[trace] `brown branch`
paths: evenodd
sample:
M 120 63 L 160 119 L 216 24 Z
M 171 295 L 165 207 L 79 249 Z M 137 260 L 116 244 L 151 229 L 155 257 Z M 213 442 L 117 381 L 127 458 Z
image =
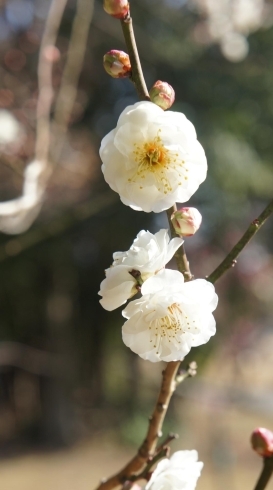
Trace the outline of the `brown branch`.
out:
M 236 264 L 236 259 L 240 253 L 266 221 L 273 212 L 273 199 L 266 207 L 259 217 L 252 222 L 244 234 L 241 238 L 226 257 L 220 264 L 207 278 L 208 282 L 214 283 L 230 268 Z
M 101 482 L 101 483 L 97 488 L 97 490 L 110 490 L 121 485 L 127 481 L 132 475 L 140 473 L 143 470 L 149 459 L 153 457 L 155 452 L 158 439 L 161 435 L 161 431 L 170 400 L 176 387 L 176 383 L 175 379 L 180 365 L 180 361 L 177 361 L 168 363 L 163 373 L 162 383 L 159 395 L 152 415 L 149 419 L 149 425 L 147 434 L 137 453 L 125 467 L 116 474 L 108 479 Z
M 272 475 L 273 471 L 273 457 L 265 457 L 263 460 L 263 468 L 260 476 L 254 489 L 255 490 L 264 490 L 266 487 Z
M 129 56 L 131 64 L 132 70 L 132 80 L 135 86 L 138 95 L 141 100 L 150 100 L 148 91 L 143 74 L 136 43 L 134 33 L 131 15 L 129 13 L 126 18 L 121 20 L 121 24 Z
M 189 281 L 193 279 L 193 275 L 191 273 L 189 263 L 186 254 L 184 244 L 182 244 L 182 246 L 175 252 L 174 256 L 176 260 L 178 270 L 183 274 L 185 281 Z M 176 205 L 173 206 L 166 211 L 167 212 L 168 220 L 170 228 L 172 238 L 179 236 L 176 233 L 172 223 L 171 218 L 172 215 L 177 209 Z
M 161 459 L 166 457 L 169 455 L 170 449 L 169 447 L 163 447 L 147 464 L 143 471 L 140 474 L 136 475 L 132 475 L 129 479 L 130 482 L 134 482 L 139 480 L 144 479 L 148 480 L 150 476 L 150 471 L 155 464 Z

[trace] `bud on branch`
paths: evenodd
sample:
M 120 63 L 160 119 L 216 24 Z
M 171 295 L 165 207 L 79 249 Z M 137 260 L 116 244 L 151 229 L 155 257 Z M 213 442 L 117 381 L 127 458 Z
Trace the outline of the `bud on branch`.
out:
M 128 0 L 104 0 L 103 5 L 105 12 L 114 17 L 118 19 L 124 19 L 128 13 L 129 11 L 129 4 Z
M 170 108 L 173 104 L 175 99 L 175 92 L 171 85 L 170 85 L 166 82 L 165 82 L 158 80 L 153 86 L 150 91 L 149 93 L 151 101 L 160 107 L 164 110 L 166 110 Z
M 171 220 L 176 233 L 181 236 L 191 236 L 197 232 L 200 226 L 202 221 L 202 217 L 199 211 L 195 208 L 188 207 L 184 207 L 174 212 L 171 217 Z
M 128 54 L 122 51 L 118 50 L 111 50 L 105 54 L 103 58 L 103 65 L 107 73 L 114 78 L 125 78 L 130 76 L 131 72 L 131 67 L 130 60 Z
M 251 443 L 252 447 L 260 456 L 267 457 L 272 457 L 273 455 L 273 433 L 269 430 L 265 428 L 258 428 L 253 431 L 253 432 L 251 436 Z

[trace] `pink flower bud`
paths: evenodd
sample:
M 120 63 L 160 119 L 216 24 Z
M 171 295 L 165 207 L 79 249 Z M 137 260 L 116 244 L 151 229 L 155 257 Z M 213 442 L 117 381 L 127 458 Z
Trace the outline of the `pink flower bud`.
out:
M 171 219 L 172 223 L 177 234 L 181 236 L 191 236 L 196 233 L 200 226 L 202 221 L 202 217 L 200 213 L 196 208 L 190 207 L 184 207 L 176 211 L 172 214 Z
M 124 18 L 127 14 L 129 11 L 129 4 L 128 0 L 104 0 L 103 3 L 103 7 L 106 12 L 107 13 L 112 16 L 118 19 Z
M 251 436 L 251 443 L 252 447 L 260 456 L 267 457 L 272 457 L 273 455 L 273 433 L 269 430 L 265 428 L 258 428 L 253 431 L 253 432 Z
M 164 110 L 166 110 L 170 108 L 173 104 L 175 99 L 175 94 L 174 90 L 171 85 L 170 86 L 167 82 L 163 82 L 159 80 L 153 85 L 149 93 L 152 102 L 159 106 L 160 107 Z
M 131 66 L 129 56 L 125 52 L 117 50 L 111 50 L 104 55 L 103 60 L 103 64 L 105 69 L 108 74 L 114 78 L 124 78 L 129 76 L 131 72 Z

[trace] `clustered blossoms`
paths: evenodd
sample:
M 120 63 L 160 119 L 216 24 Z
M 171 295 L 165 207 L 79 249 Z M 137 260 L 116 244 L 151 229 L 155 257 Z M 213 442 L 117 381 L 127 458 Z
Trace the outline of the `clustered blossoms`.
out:
M 123 304 L 131 297 L 141 291 L 142 297 L 129 303 L 122 313 L 127 320 L 124 324 L 122 330 L 123 341 L 130 349 L 141 357 L 152 362 L 182 360 L 192 347 L 206 343 L 215 332 L 215 321 L 212 313 L 217 305 L 217 296 L 212 284 L 203 279 L 198 279 L 185 283 L 181 272 L 165 269 L 165 265 L 169 262 L 176 251 L 183 242 L 182 238 L 175 238 L 169 241 L 167 230 L 162 229 L 154 235 L 149 232 L 142 231 L 138 234 L 131 247 L 127 252 L 116 252 L 113 256 L 114 261 L 112 266 L 105 271 L 107 277 L 102 281 L 99 293 L 102 297 L 100 301 L 103 307 L 108 310 L 112 310 Z
M 167 362 L 183 360 L 192 347 L 207 343 L 216 330 L 213 312 L 217 305 L 218 298 L 213 285 L 204 279 L 198 279 L 186 282 L 180 272 L 164 268 L 184 241 L 181 236 L 192 236 L 198 229 L 203 219 L 196 208 L 183 208 L 172 215 L 172 222 L 178 237 L 170 240 L 166 229 L 162 229 L 154 234 L 143 230 L 139 233 L 128 251 L 113 253 L 113 265 L 105 271 L 106 278 L 102 281 L 99 293 L 102 297 L 100 302 L 104 308 L 110 311 L 122 305 L 138 293 L 138 298 L 130 302 L 122 312 L 125 322 L 122 328 L 122 337 L 125 345 L 142 358 L 154 362 L 163 361 Z M 206 178 L 207 163 L 204 151 L 197 139 L 194 127 L 182 113 L 163 110 L 170 107 L 175 98 L 174 89 L 164 82 L 158 81 L 149 92 L 153 102 L 143 101 L 127 107 L 119 117 L 117 127 L 103 138 L 100 150 L 103 174 L 110 187 L 119 194 L 122 202 L 137 211 L 160 212 L 169 208 L 177 202 L 187 202 Z M 163 459 L 152 474 L 144 490 L 194 490 L 203 466 L 196 451 L 178 451 L 169 459 Z M 108 63 L 106 69 L 113 76 L 124 76 L 124 66 L 105 58 L 103 63 Z M 114 1 L 108 0 L 109 5 L 116 5 Z
M 169 208 L 176 202 L 186 202 L 196 191 L 201 183 L 205 180 L 207 171 L 207 163 L 204 151 L 197 139 L 195 129 L 191 122 L 181 113 L 164 110 L 152 102 L 144 101 L 127 107 L 120 116 L 116 128 L 104 137 L 101 144 L 100 155 L 103 163 L 102 168 L 106 182 L 119 194 L 122 202 L 135 210 L 160 212 Z
M 146 490 L 194 490 L 203 467 L 203 463 L 198 461 L 198 453 L 194 450 L 189 451 L 178 451 L 174 453 L 170 459 L 164 459 L 160 461 L 145 489 Z

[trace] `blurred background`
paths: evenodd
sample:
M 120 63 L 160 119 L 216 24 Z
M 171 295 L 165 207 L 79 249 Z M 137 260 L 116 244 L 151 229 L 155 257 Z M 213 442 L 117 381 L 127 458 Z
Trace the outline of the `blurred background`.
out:
M 103 181 L 98 151 L 102 137 L 114 127 L 121 110 L 138 100 L 130 80 L 114 80 L 107 76 L 102 67 L 102 54 L 111 49 L 125 49 L 119 22 L 103 13 L 102 1 L 96 1 L 77 93 L 61 154 L 47 183 L 41 211 L 32 226 L 18 234 L 18 220 L 13 221 L 12 206 L 21 206 L 20 196 L 26 194 L 25 170 L 34 158 L 38 91 L 37 78 L 38 53 L 50 4 L 49 0 L 0 0 L 0 228 L 13 234 L 0 233 L 0 487 L 4 490 L 37 490 L 86 490 L 98 483 L 99 479 L 119 469 L 135 451 L 143 438 L 158 389 L 163 365 L 146 363 L 126 349 L 121 340 L 121 309 L 110 314 L 101 308 L 97 291 L 115 251 L 128 249 L 141 228 L 154 232 L 167 225 L 165 214 L 144 214 L 125 207 Z M 194 237 L 186 239 L 186 248 L 195 277 L 205 277 L 215 268 L 273 195 L 273 3 L 259 0 L 131 0 L 131 8 L 139 50 L 148 87 L 160 78 L 175 87 L 176 99 L 173 110 L 184 112 L 197 128 L 198 137 L 206 151 L 209 165 L 208 177 L 188 204 L 198 208 L 203 216 L 203 225 Z M 197 489 L 202 490 L 252 488 L 262 463 L 250 448 L 249 437 L 255 426 L 273 427 L 272 411 L 273 355 L 273 222 L 272 218 L 242 253 L 235 268 L 220 279 L 216 287 L 220 300 L 216 313 L 217 335 L 204 347 L 192 350 L 185 361 L 196 360 L 199 366 L 198 376 L 181 384 L 174 398 L 164 428 L 164 435 L 171 430 L 180 433 L 180 439 L 173 444 L 174 449 L 197 449 L 205 466 Z M 69 0 L 61 23 L 53 65 L 53 105 L 59 89 L 77 4 L 76 0 Z

